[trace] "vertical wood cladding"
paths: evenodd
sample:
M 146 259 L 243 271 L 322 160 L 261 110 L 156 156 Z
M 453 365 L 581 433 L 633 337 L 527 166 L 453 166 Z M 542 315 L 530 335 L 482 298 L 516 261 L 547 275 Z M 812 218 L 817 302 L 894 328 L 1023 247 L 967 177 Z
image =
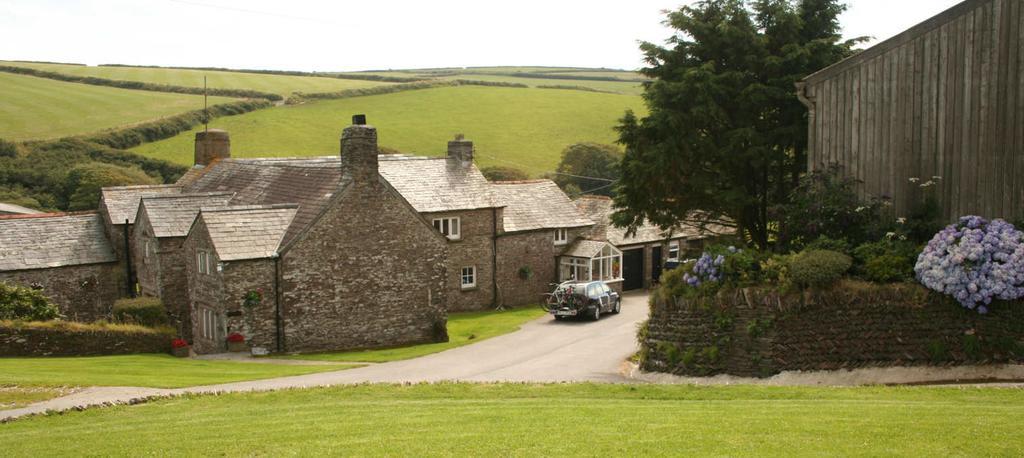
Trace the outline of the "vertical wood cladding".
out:
M 897 213 L 904 212 L 919 190 L 910 178 L 930 179 L 934 176 L 943 177 L 936 188 L 947 218 L 968 214 L 1010 218 L 1024 217 L 1024 68 L 1024 47 L 1020 46 L 1024 28 L 1024 0 L 968 0 L 943 13 L 860 54 L 808 77 L 802 90 L 810 103 L 808 168 L 817 170 L 833 162 L 842 166 L 845 173 L 862 181 L 864 195 L 892 197 Z

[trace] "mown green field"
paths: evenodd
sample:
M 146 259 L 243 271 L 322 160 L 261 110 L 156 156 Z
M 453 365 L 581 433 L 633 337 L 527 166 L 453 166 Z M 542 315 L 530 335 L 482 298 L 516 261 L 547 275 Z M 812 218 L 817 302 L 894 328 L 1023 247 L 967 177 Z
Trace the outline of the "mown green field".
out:
M 611 143 L 617 138 L 613 128 L 626 109 L 644 110 L 641 97 L 567 90 L 559 90 L 462 86 L 429 89 L 347 99 L 319 101 L 303 105 L 277 107 L 242 115 L 215 119 L 210 126 L 227 130 L 231 133 L 232 155 L 236 157 L 338 155 L 340 133 L 350 122 L 352 114 L 365 113 L 369 123 L 377 127 L 380 144 L 405 152 L 427 155 L 444 155 L 447 141 L 459 132 L 475 142 L 478 165 L 513 165 L 535 174 L 556 169 L 562 149 L 573 143 L 587 141 Z M 182 164 L 192 164 L 194 132 L 187 132 L 172 138 L 134 148 L 138 153 Z
M 546 312 L 537 305 L 509 310 L 476 312 L 451 313 L 448 318 L 447 327 L 449 342 L 416 345 L 398 348 L 358 351 L 294 355 L 286 357 L 291 359 L 356 362 L 386 362 L 414 358 L 474 343 L 518 330 L 524 323 L 543 316 Z
M 18 420 L 0 426 L 3 456 L 95 455 L 100 456 L 156 455 L 167 456 L 310 456 L 333 455 L 362 456 L 915 456 L 1020 456 L 1024 451 L 1020 425 L 1024 418 L 1024 391 L 1017 389 L 939 388 L 789 388 L 736 386 L 714 387 L 640 385 L 439 384 L 406 386 L 373 385 L 183 398 Z
M 382 82 L 305 76 L 271 75 L 267 74 L 162 68 L 89 66 L 11 62 L 0 61 L 2 65 L 18 66 L 79 76 L 90 76 L 118 80 L 124 80 L 192 87 L 203 87 L 203 77 L 207 76 L 207 83 L 210 88 L 246 89 L 279 94 L 286 97 L 293 92 L 330 92 L 348 89 L 369 87 L 390 84 Z
M 93 132 L 173 115 L 203 107 L 203 96 L 131 90 L 72 83 L 0 72 L 0 138 L 11 140 L 46 139 Z M 231 98 L 211 97 L 210 104 L 230 102 Z
M 0 385 L 27 386 L 132 386 L 162 388 L 173 388 L 271 378 L 347 369 L 356 365 L 306 365 L 302 366 L 189 359 L 176 358 L 165 354 L 141 354 L 131 355 L 78 357 L 0 358 Z

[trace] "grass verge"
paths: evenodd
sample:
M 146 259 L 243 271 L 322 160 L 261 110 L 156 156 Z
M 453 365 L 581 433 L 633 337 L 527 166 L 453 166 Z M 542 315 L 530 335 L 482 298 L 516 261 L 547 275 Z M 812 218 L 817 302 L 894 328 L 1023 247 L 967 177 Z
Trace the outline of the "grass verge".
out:
M 0 385 L 37 386 L 131 386 L 161 388 L 174 388 L 235 382 L 280 377 L 346 369 L 358 366 L 341 364 L 331 365 L 303 366 L 183 359 L 161 354 L 140 354 L 114 356 L 80 357 L 0 358 Z
M 719 387 L 567 384 L 551 385 L 507 384 L 442 384 L 405 386 L 377 385 L 192 397 L 26 419 L 0 425 L 0 438 L 6 456 L 45 456 L 84 453 L 99 455 L 237 455 L 470 456 L 655 456 L 758 455 L 781 456 L 857 455 L 872 456 L 1019 456 L 1024 450 L 1018 426 L 1024 419 L 1024 391 L 1017 389 L 980 388 L 812 388 L 731 386 Z
M 374 350 L 293 355 L 285 357 L 291 359 L 357 362 L 386 362 L 414 358 L 466 345 L 518 330 L 522 324 L 546 314 L 538 307 L 525 307 L 497 312 L 497 311 L 453 313 L 449 315 L 447 328 L 449 336 L 449 342 L 418 345 L 398 348 Z
M 0 385 L 0 410 L 14 409 L 26 406 L 30 404 L 66 395 L 71 393 L 74 389 L 63 387 L 41 387 L 37 386 L 31 387 L 9 386 L 4 386 Z

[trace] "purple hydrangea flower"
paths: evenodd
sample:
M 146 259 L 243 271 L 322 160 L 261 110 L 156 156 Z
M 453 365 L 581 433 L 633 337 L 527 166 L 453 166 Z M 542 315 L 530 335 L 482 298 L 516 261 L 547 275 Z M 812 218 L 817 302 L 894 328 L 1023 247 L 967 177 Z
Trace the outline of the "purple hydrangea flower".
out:
M 951 225 L 936 234 L 919 256 L 915 268 L 917 279 L 926 287 L 953 297 L 965 307 L 986 314 L 992 299 L 1013 300 L 1024 298 L 1024 234 L 1012 225 L 1000 219 L 989 221 L 977 216 L 964 216 L 955 224 Z

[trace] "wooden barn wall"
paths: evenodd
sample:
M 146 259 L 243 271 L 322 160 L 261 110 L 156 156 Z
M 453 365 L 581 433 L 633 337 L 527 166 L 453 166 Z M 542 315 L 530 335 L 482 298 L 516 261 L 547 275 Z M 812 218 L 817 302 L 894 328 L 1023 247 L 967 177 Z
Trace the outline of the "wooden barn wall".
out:
M 811 170 L 836 162 L 849 174 L 862 181 L 865 195 L 891 197 L 897 213 L 903 212 L 921 190 L 908 180 L 913 177 L 927 181 L 934 176 L 942 177 L 937 190 L 948 219 L 967 214 L 1014 219 L 1024 217 L 1024 70 L 1024 47 L 1020 46 L 1024 28 L 1024 0 L 970 0 L 921 25 L 858 56 L 807 78 L 804 95 L 811 101 L 808 160 Z

